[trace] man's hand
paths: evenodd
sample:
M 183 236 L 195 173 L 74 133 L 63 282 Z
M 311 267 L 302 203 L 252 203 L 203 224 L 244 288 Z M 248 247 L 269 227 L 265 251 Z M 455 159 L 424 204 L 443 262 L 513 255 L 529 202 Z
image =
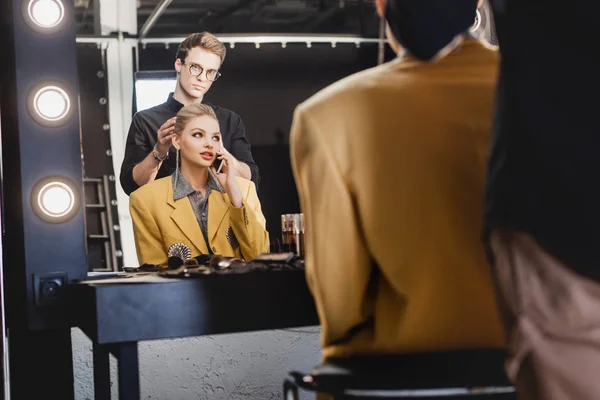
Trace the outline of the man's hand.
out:
M 166 156 L 172 144 L 172 136 L 174 133 L 176 118 L 177 117 L 173 117 L 165 122 L 159 129 L 157 133 L 157 151 L 159 152 L 159 156 Z

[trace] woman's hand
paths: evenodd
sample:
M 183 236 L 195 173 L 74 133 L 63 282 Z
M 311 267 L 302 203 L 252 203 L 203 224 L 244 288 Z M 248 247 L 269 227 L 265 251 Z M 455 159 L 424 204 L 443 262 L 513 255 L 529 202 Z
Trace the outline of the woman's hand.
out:
M 230 153 L 219 149 L 217 152 L 217 159 L 224 163 L 219 174 L 214 167 L 210 167 L 215 174 L 221 185 L 229 196 L 231 204 L 237 208 L 241 208 L 243 205 L 242 199 L 243 200 L 241 191 L 238 186 L 236 178 L 237 174 L 234 166 L 236 161 Z

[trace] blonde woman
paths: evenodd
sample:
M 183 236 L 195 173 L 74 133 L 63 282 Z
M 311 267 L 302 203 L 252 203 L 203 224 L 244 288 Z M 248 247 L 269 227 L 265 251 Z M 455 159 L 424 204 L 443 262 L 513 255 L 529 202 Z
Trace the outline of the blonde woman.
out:
M 174 244 L 181 243 L 189 246 L 193 257 L 202 254 L 218 254 L 252 260 L 260 254 L 269 250 L 269 239 L 254 182 L 237 176 L 231 165 L 233 161 L 229 153 L 222 151 L 221 135 L 217 118 L 212 108 L 204 104 L 192 104 L 184 107 L 178 112 L 172 142 L 177 152 L 177 168 L 173 175 L 154 181 L 133 192 L 130 198 L 130 212 L 132 217 L 139 263 L 166 265 L 168 248 Z M 213 165 L 218 159 L 224 164 L 218 172 Z

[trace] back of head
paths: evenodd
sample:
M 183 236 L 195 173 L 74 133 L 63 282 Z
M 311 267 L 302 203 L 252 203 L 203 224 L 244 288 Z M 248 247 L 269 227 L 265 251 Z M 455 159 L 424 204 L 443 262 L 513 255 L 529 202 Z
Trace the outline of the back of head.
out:
M 416 57 L 423 60 L 431 60 L 445 47 L 452 42 L 457 35 L 468 31 L 475 21 L 478 0 L 387 0 L 385 17 L 396 40 L 409 52 Z
M 222 64 L 226 55 L 226 47 L 217 37 L 208 32 L 202 32 L 200 33 L 195 33 L 190 35 L 179 45 L 176 58 L 181 60 L 182 62 L 185 61 L 189 51 L 194 48 L 198 47 L 215 54 L 220 57 Z
M 213 109 L 208 105 L 200 103 L 194 103 L 183 107 L 177 114 L 176 122 L 175 126 L 174 133 L 178 135 L 182 132 L 189 121 L 194 118 L 204 116 L 209 116 L 213 118 L 218 121 L 217 117 Z

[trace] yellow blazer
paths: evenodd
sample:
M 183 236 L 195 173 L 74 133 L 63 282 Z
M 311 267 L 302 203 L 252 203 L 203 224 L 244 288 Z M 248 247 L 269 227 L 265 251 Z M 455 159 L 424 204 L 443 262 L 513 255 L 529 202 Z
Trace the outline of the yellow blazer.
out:
M 138 258 L 139 263 L 167 265 L 167 252 L 170 246 L 176 243 L 184 243 L 191 249 L 192 257 L 209 253 L 207 246 L 188 197 L 174 201 L 172 178 L 168 176 L 154 181 L 143 186 L 130 195 L 130 213 L 132 218 Z M 242 178 L 236 178 L 243 195 L 243 208 L 236 208 L 232 206 L 227 195 L 215 190 L 211 191 L 208 201 L 208 232 L 209 244 L 215 254 L 239 257 L 250 261 L 262 253 L 269 251 L 269 237 L 265 227 L 266 223 L 257 194 L 254 183 Z M 232 240 L 232 231 L 235 237 Z
M 307 279 L 315 299 L 322 326 L 322 343 L 325 357 L 349 355 L 359 353 L 400 353 L 473 348 L 504 345 L 503 331 L 496 305 L 493 283 L 481 240 L 484 190 L 498 60 L 496 51 L 475 40 L 467 40 L 461 47 L 436 63 L 424 63 L 410 57 L 399 58 L 342 80 L 325 89 L 296 108 L 291 137 L 292 165 L 305 218 Z

